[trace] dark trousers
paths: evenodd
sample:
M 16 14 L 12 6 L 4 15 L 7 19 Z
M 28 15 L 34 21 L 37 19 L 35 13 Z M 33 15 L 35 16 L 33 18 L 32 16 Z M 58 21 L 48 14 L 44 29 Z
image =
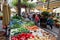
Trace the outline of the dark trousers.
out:
M 52 28 L 51 29 L 53 28 L 52 25 L 48 25 Z

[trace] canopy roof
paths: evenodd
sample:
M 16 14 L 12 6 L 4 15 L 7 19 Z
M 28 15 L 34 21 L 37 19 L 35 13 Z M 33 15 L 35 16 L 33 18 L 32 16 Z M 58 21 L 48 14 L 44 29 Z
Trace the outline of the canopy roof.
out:
M 55 9 L 54 8 L 53 12 L 58 13 L 60 13 L 60 7 Z

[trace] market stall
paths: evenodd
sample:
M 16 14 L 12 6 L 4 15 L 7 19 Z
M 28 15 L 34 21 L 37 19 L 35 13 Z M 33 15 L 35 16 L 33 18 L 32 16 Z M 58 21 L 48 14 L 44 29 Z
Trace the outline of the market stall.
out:
M 56 18 L 53 18 L 54 22 L 55 21 L 54 25 L 55 23 L 55 27 L 59 28 L 60 26 L 60 19 Z
M 10 34 L 10 40 L 56 40 L 55 36 L 51 34 L 48 32 L 47 32 L 40 28 L 35 25 L 34 22 L 30 21 L 25 21 L 23 17 L 14 16 L 11 21 L 10 26 L 11 29 Z

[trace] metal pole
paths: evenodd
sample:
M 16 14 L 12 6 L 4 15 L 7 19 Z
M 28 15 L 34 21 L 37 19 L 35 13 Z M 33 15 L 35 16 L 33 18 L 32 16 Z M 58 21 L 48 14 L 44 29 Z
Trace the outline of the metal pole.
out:
M 50 0 L 48 0 L 47 3 L 47 9 L 48 11 L 49 7 Z
M 21 0 L 18 0 L 18 8 L 17 6 L 18 10 L 18 16 L 22 16 L 20 15 L 21 13 Z

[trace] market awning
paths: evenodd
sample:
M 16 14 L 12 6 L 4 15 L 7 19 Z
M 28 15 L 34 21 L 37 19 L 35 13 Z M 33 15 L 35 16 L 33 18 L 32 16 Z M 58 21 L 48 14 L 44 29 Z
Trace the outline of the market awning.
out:
M 5 2 L 4 1 L 3 8 L 3 26 L 7 26 L 9 24 L 10 20 L 10 15 L 11 13 L 9 5 Z
M 53 12 L 58 13 L 60 13 L 60 7 L 55 9 L 54 8 Z

